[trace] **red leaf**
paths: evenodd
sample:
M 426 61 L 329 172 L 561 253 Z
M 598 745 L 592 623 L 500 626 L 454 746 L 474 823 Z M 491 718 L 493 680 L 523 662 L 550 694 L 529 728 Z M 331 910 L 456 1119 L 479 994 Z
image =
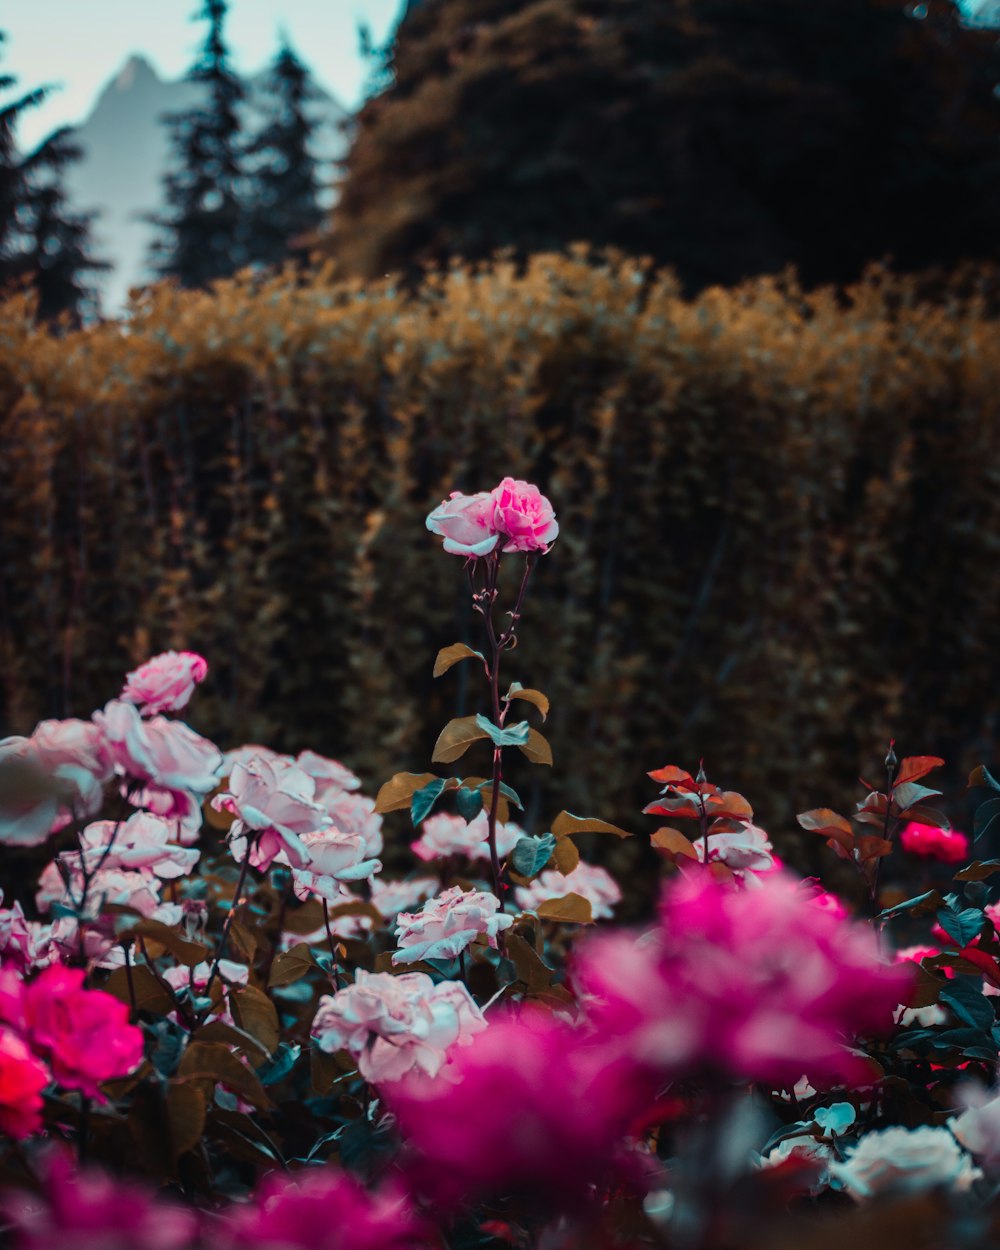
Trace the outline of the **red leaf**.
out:
M 932 756 L 916 756 L 912 757 L 905 757 L 900 763 L 899 770 L 894 783 L 894 787 L 904 783 L 914 781 L 943 765 L 945 761 L 941 758 Z
M 967 946 L 959 952 L 959 956 L 979 969 L 987 980 L 995 987 L 1000 988 L 1000 963 L 984 952 L 972 946 Z
M 666 766 L 659 769 L 648 772 L 648 776 L 655 781 L 661 782 L 665 784 L 676 784 L 680 782 L 694 782 L 691 774 L 675 766 Z

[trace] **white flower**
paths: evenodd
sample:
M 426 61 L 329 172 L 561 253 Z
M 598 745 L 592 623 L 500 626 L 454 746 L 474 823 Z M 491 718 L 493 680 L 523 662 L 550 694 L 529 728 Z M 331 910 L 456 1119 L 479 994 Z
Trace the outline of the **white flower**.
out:
M 960 1191 L 966 1190 L 983 1174 L 946 1128 L 925 1126 L 910 1130 L 902 1127 L 894 1127 L 869 1133 L 861 1139 L 843 1163 L 833 1163 L 830 1167 L 831 1174 L 859 1202 L 888 1191 L 909 1192 L 945 1187 Z
M 949 1126 L 956 1139 L 980 1161 L 990 1174 L 1000 1173 L 1000 1099 L 995 1090 L 993 1098 L 977 1085 L 960 1087 L 959 1096 L 966 1108 L 961 1114 L 950 1121 Z
M 474 890 L 464 891 L 457 885 L 427 902 L 419 913 L 400 913 L 396 931 L 399 948 L 392 956 L 393 964 L 410 963 L 425 959 L 454 959 L 480 935 L 486 936 L 491 946 L 497 946 L 496 935 L 513 924 L 513 917 L 498 912 L 501 903 L 493 894 Z

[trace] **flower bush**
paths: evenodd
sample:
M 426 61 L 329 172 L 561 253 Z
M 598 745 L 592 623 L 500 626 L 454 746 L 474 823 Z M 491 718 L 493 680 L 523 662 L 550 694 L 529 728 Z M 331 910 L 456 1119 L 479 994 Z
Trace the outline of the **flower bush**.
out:
M 552 766 L 548 695 L 507 675 L 542 559 L 560 550 L 555 508 L 534 486 L 507 477 L 493 490 L 447 499 L 426 520 L 449 554 L 459 555 L 481 639 L 442 647 L 433 674 L 482 674 L 481 710 L 445 723 L 432 751 L 441 772 L 397 772 L 370 798 L 351 768 L 309 750 L 287 756 L 259 743 L 220 748 L 178 718 L 211 686 L 206 662 L 193 651 L 153 656 L 91 720 L 43 721 L 30 736 L 0 741 L 0 845 L 44 848 L 49 862 L 0 915 L 0 1204 L 18 1250 L 244 1247 L 248 1250 L 470 1250 L 474 1247 L 730 1247 L 869 1235 L 885 1206 L 904 1227 L 917 1198 L 922 1237 L 961 1248 L 1000 1223 L 993 1183 L 1000 1167 L 998 906 L 989 886 L 1000 860 L 977 859 L 954 871 L 970 842 L 952 830 L 927 779 L 942 760 L 889 753 L 849 819 L 824 806 L 799 815 L 802 839 L 822 838 L 844 896 L 785 868 L 746 796 L 674 764 L 657 768 L 645 835 L 565 809 L 546 820 L 520 797 L 521 769 Z M 656 913 L 615 920 L 631 902 L 604 863 L 604 846 L 640 841 L 658 880 Z M 1000 783 L 983 767 L 969 781 L 987 795 L 974 822 L 978 839 L 1000 811 Z M 925 889 L 901 888 L 917 866 Z M 480 752 L 479 776 L 458 762 Z

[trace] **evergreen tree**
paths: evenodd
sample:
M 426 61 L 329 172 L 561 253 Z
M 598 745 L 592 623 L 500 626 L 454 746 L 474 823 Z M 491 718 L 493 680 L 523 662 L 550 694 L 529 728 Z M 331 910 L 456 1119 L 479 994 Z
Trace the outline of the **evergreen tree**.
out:
M 347 270 L 370 278 L 397 269 L 419 277 L 423 264 L 458 255 L 475 260 L 509 247 L 518 255 L 565 248 L 577 241 L 621 248 L 674 267 L 690 290 L 796 266 L 807 283 L 851 281 L 869 261 L 891 256 L 900 267 L 916 270 L 998 255 L 997 221 L 1000 216 L 1000 124 L 995 33 L 970 27 L 954 0 L 650 0 L 425 0 L 410 4 L 394 38 L 391 84 L 361 108 L 324 247 Z
M 20 94 L 0 107 L 0 285 L 21 279 L 31 281 L 39 296 L 39 318 L 52 321 L 66 316 L 74 325 L 98 312 L 97 299 L 85 275 L 108 267 L 90 255 L 90 224 L 94 215 L 72 212 L 67 203 L 60 178 L 63 167 L 81 155 L 69 128 L 60 128 L 27 154 L 21 154 L 16 141 L 16 127 L 23 113 L 43 102 L 51 89 L 45 86 Z M 12 75 L 0 75 L 0 92 L 13 90 L 17 81 Z
M 307 107 L 317 95 L 308 70 L 284 40 L 266 81 L 269 120 L 250 149 L 254 165 L 250 214 L 252 260 L 267 265 L 279 264 L 289 257 L 304 259 L 311 238 L 321 224 L 325 213 L 320 205 L 317 163 L 310 149 L 316 124 Z
M 246 92 L 232 65 L 223 30 L 227 7 L 226 0 L 205 0 L 195 18 L 210 24 L 198 58 L 186 77 L 204 88 L 205 99 L 189 111 L 168 116 L 173 148 L 171 167 L 164 181 L 168 214 L 152 218 L 164 233 L 153 248 L 153 265 L 162 276 L 176 276 L 184 286 L 199 287 L 232 273 L 249 261 L 247 220 L 243 205 L 244 158 L 239 111 Z

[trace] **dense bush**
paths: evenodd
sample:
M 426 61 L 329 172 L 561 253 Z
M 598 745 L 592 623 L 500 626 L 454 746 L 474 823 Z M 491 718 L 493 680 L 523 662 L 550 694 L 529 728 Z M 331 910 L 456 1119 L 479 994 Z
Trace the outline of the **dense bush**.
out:
M 103 702 L 126 665 L 163 646 L 193 646 L 213 657 L 213 673 L 196 709 L 196 726 L 225 746 L 245 740 L 338 753 L 369 783 L 426 755 L 441 719 L 470 709 L 463 678 L 446 690 L 428 677 L 424 659 L 441 637 L 468 632 L 468 604 L 444 576 L 422 529 L 425 512 L 448 492 L 512 473 L 536 479 L 554 501 L 564 526 L 564 558 L 537 573 L 536 626 L 512 661 L 513 675 L 544 672 L 553 707 L 548 729 L 564 784 L 580 805 L 622 820 L 640 799 L 642 770 L 662 755 L 724 763 L 729 782 L 749 791 L 779 838 L 818 787 L 833 802 L 888 735 L 937 751 L 958 768 L 993 755 L 1000 684 L 998 571 L 1000 338 L 997 323 L 971 295 L 922 304 L 910 284 L 875 273 L 842 300 L 773 280 L 684 301 L 672 280 L 627 261 L 578 257 L 432 274 L 414 297 L 385 282 L 364 288 L 319 276 L 225 283 L 209 295 L 159 288 L 144 296 L 127 328 L 110 323 L 56 340 L 33 329 L 29 306 L 13 300 L 0 311 L 0 721 L 25 732 L 42 716 L 87 711 Z M 529 816 L 539 811 L 544 783 L 524 784 Z

